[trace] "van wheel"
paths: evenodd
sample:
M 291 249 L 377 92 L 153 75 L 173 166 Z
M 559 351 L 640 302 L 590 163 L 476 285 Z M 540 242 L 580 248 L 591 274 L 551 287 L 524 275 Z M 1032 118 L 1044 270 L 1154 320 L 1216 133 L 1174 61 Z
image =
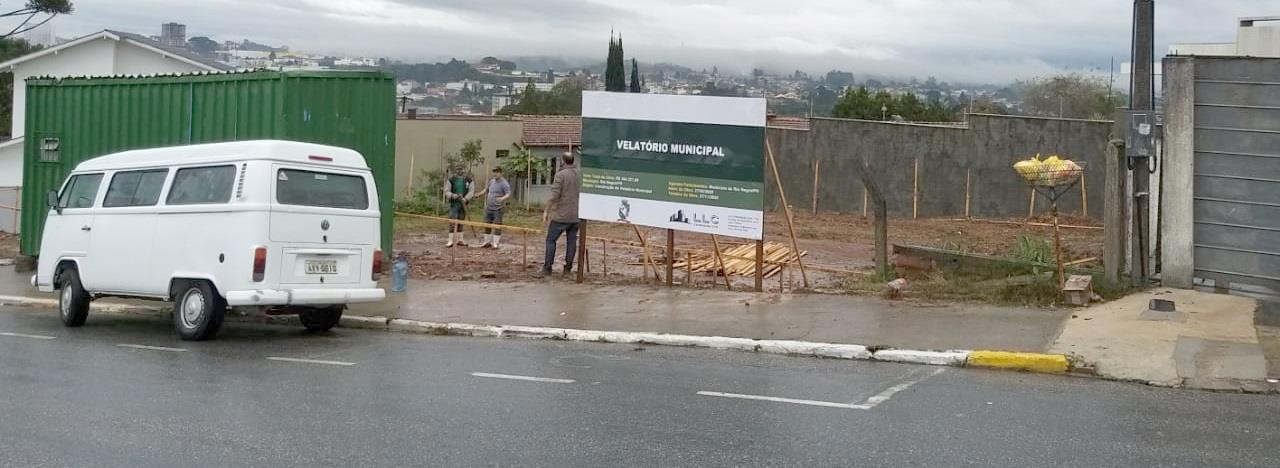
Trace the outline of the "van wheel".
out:
M 327 331 L 336 326 L 339 322 L 345 306 L 334 306 L 310 308 L 301 308 L 299 311 L 299 318 L 304 327 L 309 331 L 314 332 L 322 332 Z
M 61 289 L 59 297 L 59 309 L 60 319 L 66 327 L 79 327 L 85 323 L 89 309 L 90 297 L 83 287 L 78 275 L 78 271 L 74 268 L 68 268 L 61 273 Z
M 174 316 L 175 328 L 181 339 L 191 341 L 199 341 L 211 339 L 216 335 L 222 323 L 226 309 L 225 300 L 214 291 L 211 285 L 205 281 L 194 281 L 186 284 L 174 297 Z

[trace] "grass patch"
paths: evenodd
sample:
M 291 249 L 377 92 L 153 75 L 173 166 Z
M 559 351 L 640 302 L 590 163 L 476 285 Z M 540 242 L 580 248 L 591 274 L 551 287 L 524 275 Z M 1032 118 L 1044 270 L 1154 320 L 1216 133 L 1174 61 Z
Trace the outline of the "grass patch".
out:
M 951 271 L 935 271 L 922 278 L 911 280 L 903 294 L 905 298 L 937 302 L 968 302 L 1015 306 L 1040 307 L 1064 305 L 1058 286 L 1058 282 L 1051 271 L 1035 271 L 1031 274 L 1007 274 L 1001 277 L 993 272 L 977 276 L 962 274 Z M 1094 292 L 1106 300 L 1114 300 L 1137 291 L 1123 281 L 1118 284 L 1108 283 L 1102 273 L 1085 271 L 1068 271 L 1068 274 L 1088 274 L 1092 276 Z M 886 283 L 893 279 L 868 275 L 851 277 L 845 286 L 852 293 L 862 295 L 879 295 L 886 289 Z

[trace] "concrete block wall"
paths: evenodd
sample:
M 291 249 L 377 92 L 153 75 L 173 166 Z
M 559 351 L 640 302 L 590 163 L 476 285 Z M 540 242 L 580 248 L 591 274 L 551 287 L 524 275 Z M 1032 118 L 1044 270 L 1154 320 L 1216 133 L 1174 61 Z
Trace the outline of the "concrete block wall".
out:
M 860 154 L 870 155 L 874 171 L 884 190 L 891 217 L 913 216 L 913 185 L 916 191 L 914 214 L 920 217 L 959 217 L 965 214 L 966 176 L 969 179 L 970 216 L 993 218 L 1026 217 L 1031 191 L 1011 167 L 1013 163 L 1039 153 L 1064 155 L 1085 165 L 1089 218 L 1101 218 L 1105 172 L 1105 147 L 1112 129 L 1109 121 L 978 115 L 971 115 L 967 127 L 928 125 L 835 119 L 812 119 L 809 131 L 770 129 L 768 133 L 788 199 L 796 211 L 811 210 L 815 162 L 818 169 L 818 210 L 860 214 L 863 209 L 862 185 L 857 173 Z M 1079 185 L 1058 202 L 1063 214 L 1082 214 L 1083 206 Z M 766 209 L 781 209 L 771 173 L 767 175 Z M 1036 214 L 1048 212 L 1048 203 L 1037 197 Z

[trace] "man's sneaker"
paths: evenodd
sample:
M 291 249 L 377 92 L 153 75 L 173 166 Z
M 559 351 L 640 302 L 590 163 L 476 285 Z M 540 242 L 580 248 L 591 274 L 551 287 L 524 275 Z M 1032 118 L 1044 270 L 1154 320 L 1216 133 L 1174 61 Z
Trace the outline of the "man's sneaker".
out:
M 446 243 L 446 248 L 452 248 L 455 244 L 454 242 L 450 241 Z
M 547 270 L 539 270 L 533 273 L 530 273 L 530 276 L 537 279 L 541 279 L 545 278 L 551 274 L 551 271 Z
M 484 244 L 479 247 L 481 248 L 495 248 L 495 246 L 490 243 L 484 243 Z

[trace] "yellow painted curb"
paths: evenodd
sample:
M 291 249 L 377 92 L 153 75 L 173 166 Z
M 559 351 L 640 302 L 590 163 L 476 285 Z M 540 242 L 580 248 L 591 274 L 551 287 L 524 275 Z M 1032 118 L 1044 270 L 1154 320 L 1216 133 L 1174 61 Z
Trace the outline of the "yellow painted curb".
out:
M 1003 369 L 1020 370 L 1043 373 L 1065 373 L 1069 367 L 1069 363 L 1065 355 L 1016 352 L 990 351 L 973 351 L 969 355 L 965 366 Z

